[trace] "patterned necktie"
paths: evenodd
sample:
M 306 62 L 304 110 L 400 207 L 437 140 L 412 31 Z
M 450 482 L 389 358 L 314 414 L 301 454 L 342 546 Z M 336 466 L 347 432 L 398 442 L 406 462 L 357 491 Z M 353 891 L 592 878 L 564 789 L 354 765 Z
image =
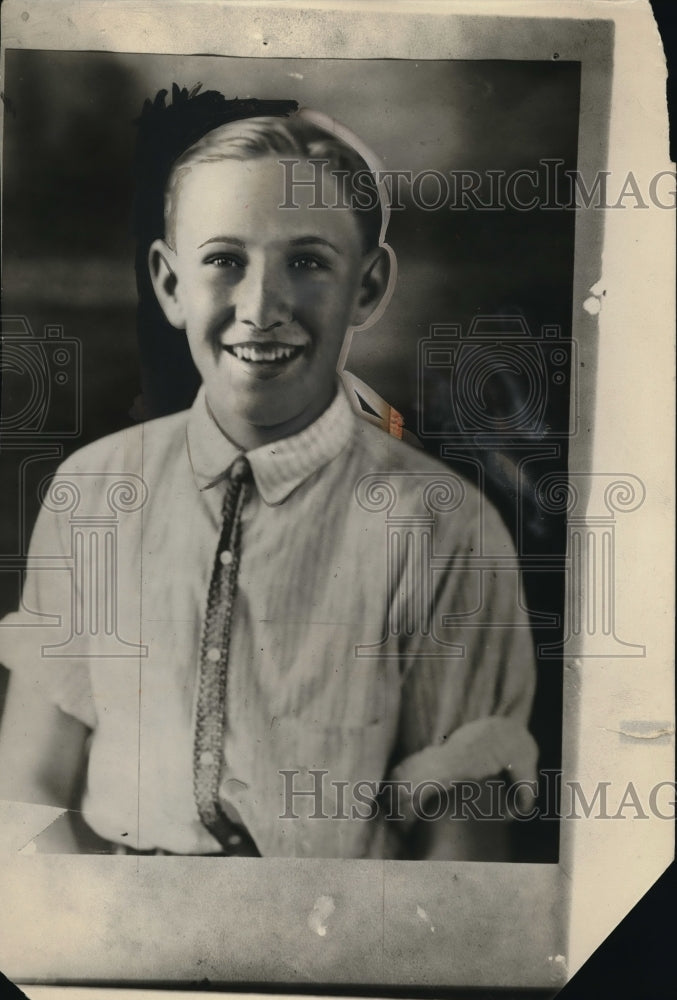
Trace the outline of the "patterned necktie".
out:
M 241 517 L 251 473 L 250 464 L 244 456 L 238 456 L 228 471 L 222 509 L 222 527 L 212 572 L 200 651 L 200 671 L 197 703 L 193 761 L 194 795 L 201 822 L 225 848 L 233 829 L 219 801 L 219 791 L 223 766 L 223 747 L 226 719 L 226 701 L 227 671 L 233 610 L 240 557 Z

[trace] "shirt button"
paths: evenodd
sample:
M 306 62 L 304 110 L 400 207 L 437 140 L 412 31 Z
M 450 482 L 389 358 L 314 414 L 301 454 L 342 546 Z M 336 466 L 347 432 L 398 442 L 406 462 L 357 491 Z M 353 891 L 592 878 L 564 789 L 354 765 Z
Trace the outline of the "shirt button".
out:
M 222 565 L 226 566 L 231 564 L 233 560 L 233 553 L 229 550 L 225 550 L 220 553 L 220 561 Z
M 210 751 L 203 751 L 200 755 L 199 761 L 201 765 L 209 766 L 214 764 L 215 760 L 213 753 Z
M 227 841 L 228 845 L 233 846 L 239 846 L 242 842 L 242 837 L 237 834 L 233 834 L 228 837 Z
M 206 656 L 209 661 L 214 663 L 219 661 L 221 657 L 221 650 L 217 647 L 212 647 L 207 651 Z

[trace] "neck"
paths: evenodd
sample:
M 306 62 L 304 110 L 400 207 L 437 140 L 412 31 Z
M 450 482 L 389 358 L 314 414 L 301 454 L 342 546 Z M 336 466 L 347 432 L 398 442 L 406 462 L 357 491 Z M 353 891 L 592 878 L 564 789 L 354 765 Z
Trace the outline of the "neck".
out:
M 298 434 L 309 426 L 322 415 L 332 402 L 336 393 L 335 388 L 330 398 L 305 410 L 289 420 L 273 425 L 256 425 L 237 414 L 223 412 L 221 408 L 214 408 L 207 397 L 206 402 L 208 411 L 223 434 L 239 448 L 247 452 L 267 444 Z

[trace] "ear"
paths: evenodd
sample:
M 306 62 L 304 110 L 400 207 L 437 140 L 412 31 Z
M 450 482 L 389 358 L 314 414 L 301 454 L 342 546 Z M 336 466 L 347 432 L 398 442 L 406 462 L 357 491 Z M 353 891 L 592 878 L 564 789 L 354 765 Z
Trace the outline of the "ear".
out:
M 178 280 L 176 272 L 176 252 L 162 239 L 156 239 L 151 245 L 148 256 L 148 262 L 151 278 L 156 296 L 169 323 L 176 328 L 183 330 L 185 326 L 185 317 L 177 292 Z
M 365 255 L 363 259 L 361 271 L 360 286 L 356 299 L 351 324 L 353 328 L 365 327 L 375 320 L 377 311 L 382 312 L 379 308 L 382 304 L 385 308 L 383 300 L 390 287 L 391 267 L 391 258 L 385 246 L 379 246 Z

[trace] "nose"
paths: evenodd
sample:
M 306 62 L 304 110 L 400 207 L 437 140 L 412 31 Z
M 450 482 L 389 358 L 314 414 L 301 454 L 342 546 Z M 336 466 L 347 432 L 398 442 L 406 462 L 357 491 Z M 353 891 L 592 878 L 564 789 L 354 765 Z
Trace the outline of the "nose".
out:
M 250 262 L 245 273 L 237 286 L 236 319 L 243 324 L 261 332 L 267 332 L 282 326 L 290 321 L 292 313 L 288 285 L 278 269 L 264 263 Z

